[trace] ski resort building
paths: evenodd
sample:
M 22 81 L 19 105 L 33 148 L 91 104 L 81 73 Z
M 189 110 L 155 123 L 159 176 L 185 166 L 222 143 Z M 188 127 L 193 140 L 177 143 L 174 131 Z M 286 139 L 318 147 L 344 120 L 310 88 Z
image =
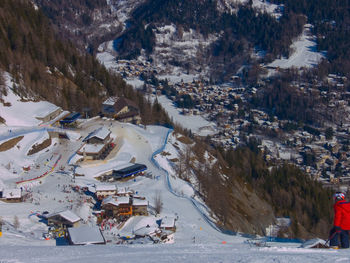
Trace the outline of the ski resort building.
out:
M 49 121 L 53 120 L 59 116 L 63 111 L 61 108 L 55 105 L 49 103 L 50 107 L 48 107 L 43 111 L 38 114 L 37 113 L 36 119 L 40 120 L 45 123 L 45 122 L 49 122 Z
M 167 230 L 175 232 L 176 230 L 176 218 L 174 217 L 170 217 L 166 216 L 162 218 L 160 225 L 160 229 L 165 230 Z
M 112 178 L 115 180 L 116 180 L 133 176 L 143 174 L 144 171 L 147 170 L 147 166 L 143 164 L 134 163 L 136 164 L 131 164 L 131 165 L 121 169 L 113 170 L 111 175 L 109 176 Z
M 60 124 L 63 126 L 73 126 L 75 125 L 77 120 L 81 117 L 81 114 L 77 112 L 73 112 L 71 113 L 61 120 L 60 119 Z
M 104 127 L 100 127 L 89 134 L 83 141 L 86 142 L 78 151 L 77 153 L 84 156 L 84 159 L 91 160 L 104 160 L 114 147 L 115 145 L 112 143 L 111 132 L 110 130 Z
M 132 216 L 148 216 L 148 201 L 144 197 L 136 198 L 125 196 L 118 197 L 116 196 L 110 196 L 102 200 L 101 208 L 104 212 L 105 216 L 111 218 L 123 219 Z
M 115 185 L 97 185 L 95 194 L 97 199 L 100 200 L 101 200 L 109 196 L 112 196 L 116 194 L 117 193 L 117 189 Z
M 102 201 L 101 208 L 105 211 L 105 215 L 108 217 L 119 218 L 124 217 L 128 217 L 132 216 L 133 212 L 132 207 L 132 201 L 130 197 L 120 197 L 116 198 L 116 197 L 109 196 Z
M 21 189 L 4 189 L 0 192 L 2 193 L 1 198 L 2 196 L 1 201 L 4 201 L 10 203 L 22 202 L 23 200 L 22 193 Z
M 148 211 L 147 209 L 148 205 L 148 201 L 144 198 L 141 199 L 137 198 L 133 198 L 132 203 L 132 205 L 133 215 L 138 216 L 146 216 L 148 215 Z
M 68 240 L 70 245 L 82 245 L 101 244 L 106 244 L 105 238 L 104 237 L 99 228 L 100 227 L 94 226 L 79 226 L 81 227 L 73 228 L 68 228 Z
M 69 210 L 59 212 L 45 215 L 44 218 L 48 219 L 47 220 L 47 224 L 51 226 L 54 226 L 58 228 L 63 228 L 65 229 L 71 227 L 78 227 L 80 223 L 81 219 L 81 218 L 71 211 Z
M 111 132 L 108 128 L 107 128 L 103 126 L 99 128 L 90 133 L 86 138 L 84 138 L 83 142 L 85 142 L 89 144 L 106 144 L 110 142 L 111 140 L 111 136 L 110 138 Z
M 107 117 L 114 118 L 122 122 L 131 122 L 137 124 L 139 124 L 141 120 L 140 113 L 140 111 L 137 105 L 132 101 L 123 97 L 111 97 L 102 103 L 102 111 L 103 115 Z

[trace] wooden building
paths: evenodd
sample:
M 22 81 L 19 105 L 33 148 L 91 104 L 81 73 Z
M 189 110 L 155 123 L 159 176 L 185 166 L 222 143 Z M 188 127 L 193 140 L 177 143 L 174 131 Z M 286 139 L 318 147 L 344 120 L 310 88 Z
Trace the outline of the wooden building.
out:
M 88 135 L 83 141 L 89 144 L 105 144 L 109 143 L 111 139 L 110 134 L 111 136 L 111 131 L 107 128 L 103 126 L 95 130 Z
M 2 198 L 1 200 L 9 203 L 13 203 L 22 202 L 23 200 L 22 192 L 21 189 L 3 189 L 2 192 Z
M 132 207 L 133 211 L 133 215 L 138 216 L 148 216 L 148 209 L 147 211 L 148 205 L 148 201 L 143 198 L 144 199 L 141 199 L 133 198 Z
M 138 124 L 141 122 L 140 111 L 137 105 L 132 101 L 123 97 L 111 97 L 106 100 L 102 105 L 102 112 L 104 116 L 110 117 L 123 122 L 130 122 Z
M 170 217 L 166 216 L 162 218 L 160 226 L 160 229 L 165 230 L 167 230 L 175 232 L 176 230 L 176 218 L 174 217 Z
M 115 197 L 109 196 L 103 200 L 101 205 L 101 209 L 105 211 L 105 215 L 108 217 L 118 218 L 119 217 L 129 217 L 133 215 L 133 210 L 130 197 Z
M 109 196 L 114 196 L 117 192 L 117 187 L 114 185 L 97 185 L 95 194 L 98 200 L 101 200 Z
M 110 130 L 104 127 L 100 127 L 89 134 L 83 141 L 86 142 L 77 152 L 79 154 L 84 156 L 84 159 L 91 160 L 104 160 L 114 147 L 115 145 L 112 143 L 111 132 Z
M 54 226 L 62 228 L 77 227 L 79 226 L 81 219 L 81 218 L 71 211 L 69 210 L 59 212 L 50 214 L 44 216 L 47 220 L 47 224 L 51 226 Z
M 40 120 L 45 123 L 55 119 L 56 118 L 64 111 L 59 107 L 50 103 L 49 103 L 47 108 L 44 110 L 38 113 L 35 117 L 36 119 Z

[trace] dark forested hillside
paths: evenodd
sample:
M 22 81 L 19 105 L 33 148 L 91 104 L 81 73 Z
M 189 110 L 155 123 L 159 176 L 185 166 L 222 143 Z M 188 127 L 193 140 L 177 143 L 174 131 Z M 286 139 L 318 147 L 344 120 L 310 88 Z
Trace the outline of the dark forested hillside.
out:
M 145 122 L 169 122 L 169 120 L 160 108 L 156 114 L 152 114 L 152 108 L 141 95 L 136 92 L 123 81 L 121 77 L 107 70 L 91 55 L 80 51 L 69 40 L 64 40 L 58 36 L 48 19 L 40 10 L 36 10 L 30 1 L 20 0 L 2 0 L 0 4 L 0 68 L 12 74 L 20 85 L 27 88 L 21 91 L 37 95 L 66 109 L 80 111 L 88 106 L 95 114 L 99 112 L 102 100 L 107 96 L 115 95 L 128 97 L 140 105 Z
M 270 2 L 282 3 L 285 4 L 285 8 L 291 12 L 305 15 L 308 19 L 308 21 L 314 25 L 314 33 L 316 34 L 318 43 L 318 49 L 322 51 L 327 51 L 327 57 L 331 63 L 327 67 L 328 72 L 341 73 L 349 76 L 350 68 L 350 51 L 349 47 L 350 39 L 350 0 L 274 0 Z
M 268 165 L 264 160 L 263 155 L 258 149 L 255 141 L 249 141 L 247 147 L 242 147 L 235 150 L 224 151 L 216 154 L 219 159 L 220 167 L 226 167 L 221 170 L 217 166 L 209 168 L 206 173 L 201 173 L 197 168 L 197 173 L 201 180 L 201 191 L 207 199 L 206 201 L 220 219 L 224 227 L 235 230 L 235 225 L 234 214 L 241 209 L 241 214 L 245 214 L 249 217 L 257 219 L 258 215 L 252 216 L 251 207 L 260 207 L 254 210 L 258 210 L 265 206 L 264 202 L 269 203 L 273 208 L 274 214 L 278 217 L 290 217 L 292 220 L 292 224 L 289 229 L 285 229 L 279 234 L 282 236 L 305 238 L 317 236 L 327 237 L 331 218 L 332 204 L 331 192 L 327 189 L 323 189 L 321 184 L 312 179 L 298 168 L 285 164 L 272 170 L 268 170 Z M 247 192 L 241 201 L 237 205 L 238 208 L 234 209 L 239 191 L 236 187 L 239 183 L 245 186 L 259 196 L 263 201 L 254 200 L 253 196 Z M 214 181 L 221 182 L 225 187 L 218 188 L 214 185 Z M 225 173 L 225 180 L 220 175 L 221 171 Z M 216 206 L 220 198 L 220 207 Z M 257 227 L 260 222 L 255 222 Z M 269 217 L 265 214 L 265 220 Z
M 216 6 L 216 1 L 207 0 L 199 1 L 175 1 L 168 0 L 164 1 L 147 1 L 135 9 L 129 22 L 131 27 L 122 35 L 117 43 L 117 49 L 121 56 L 125 58 L 133 58 L 139 54 L 142 48 L 151 53 L 155 43 L 155 39 L 153 30 L 155 26 L 163 24 L 174 24 L 181 27 L 185 30 L 194 29 L 206 36 L 212 33 L 222 33 L 220 38 L 213 46 L 209 53 L 217 57 L 223 57 L 230 63 L 231 58 L 242 52 L 244 46 L 246 51 L 250 48 L 255 47 L 268 51 L 274 56 L 281 54 L 286 55 L 289 53 L 289 46 L 293 37 L 297 36 L 302 30 L 305 20 L 304 16 L 298 16 L 291 12 L 285 12 L 281 19 L 277 20 L 269 15 L 264 13 L 257 12 L 250 6 L 241 6 L 236 14 L 220 13 Z M 250 45 L 244 45 L 248 39 Z M 132 46 L 132 51 L 128 48 Z
M 2 69 L 11 73 L 16 78 L 19 83 L 22 81 L 24 86 L 46 99 L 64 107 L 76 110 L 80 110 L 84 107 L 91 107 L 96 112 L 103 93 L 116 94 L 126 91 L 126 85 L 123 80 L 119 77 L 110 73 L 102 66 L 92 56 L 79 52 L 73 44 L 68 41 L 61 40 L 54 32 L 48 20 L 40 10 L 36 11 L 29 1 L 19 1 L 5 0 L 0 2 L 0 40 L 1 44 L 0 57 L 0 64 Z

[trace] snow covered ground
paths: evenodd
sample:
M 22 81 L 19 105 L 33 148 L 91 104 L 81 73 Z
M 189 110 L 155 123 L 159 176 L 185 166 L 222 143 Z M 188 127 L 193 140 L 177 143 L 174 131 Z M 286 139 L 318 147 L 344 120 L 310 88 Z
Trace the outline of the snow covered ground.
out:
M 157 96 L 157 100 L 162 106 L 168 114 L 170 118 L 172 118 L 174 122 L 178 124 L 187 129 L 189 129 L 194 133 L 201 136 L 212 135 L 216 133 L 216 128 L 215 123 L 206 120 L 200 115 L 184 115 L 181 113 L 181 109 L 175 107 L 173 102 L 165 96 L 163 95 L 161 96 Z M 156 99 L 153 96 L 152 99 Z
M 185 262 L 202 263 L 206 262 L 210 263 L 215 262 L 245 262 L 256 263 L 267 262 L 294 263 L 306 262 L 311 263 L 328 262 L 332 263 L 337 262 L 349 262 L 350 258 L 349 250 L 317 250 L 287 247 L 252 248 L 242 242 L 242 239 L 237 238 L 237 242 L 222 244 L 218 243 L 214 244 L 196 244 L 150 245 L 104 246 L 98 245 L 67 247 L 54 247 L 24 246 L 15 246 L 7 245 L 1 246 L 1 262 L 7 263 L 20 262 L 80 262 L 88 263 L 92 262 Z
M 16 86 L 11 77 L 8 73 L 4 73 L 5 81 L 6 96 L 3 94 L 2 98 L 5 103 L 0 103 L 0 115 L 6 122 L 4 123 L 8 126 L 31 126 L 39 124 L 43 122 L 35 117 L 43 117 L 44 116 L 49 113 L 59 108 L 57 106 L 51 103 L 44 101 L 37 102 L 29 101 L 25 101 L 13 92 L 12 86 Z
M 316 46 L 315 37 L 311 35 L 310 29 L 313 25 L 306 24 L 302 34 L 292 45 L 291 47 L 293 51 L 289 58 L 278 59 L 269 64 L 268 63 L 268 67 L 272 67 L 276 68 L 278 67 L 283 69 L 288 68 L 294 67 L 298 68 L 307 67 L 305 68 L 316 66 L 321 60 L 321 59 L 325 57 L 325 54 L 316 51 Z

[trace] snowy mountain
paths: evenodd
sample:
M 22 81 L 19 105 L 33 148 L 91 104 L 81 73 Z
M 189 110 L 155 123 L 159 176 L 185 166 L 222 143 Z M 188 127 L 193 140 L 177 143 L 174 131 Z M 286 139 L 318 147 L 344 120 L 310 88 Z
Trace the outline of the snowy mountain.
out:
M 255 138 L 254 130 L 260 122 L 273 130 L 274 141 L 279 139 L 277 117 L 255 110 L 251 106 L 276 101 L 254 97 L 278 84 L 280 72 L 284 70 L 292 75 L 282 79 L 298 87 L 293 80 L 302 70 L 317 67 L 330 53 L 318 52 L 318 46 L 324 34 L 317 19 L 305 15 L 289 2 L 255 0 L 251 1 L 209 0 L 194 1 L 146 0 L 51 1 L 43 0 L 16 2 L 6 0 L 0 7 L 0 27 L 8 37 L 0 40 L 4 47 L 0 52 L 0 213 L 2 228 L 0 246 L 5 252 L 0 260 L 26 262 L 44 261 L 56 262 L 69 261 L 76 262 L 115 261 L 117 256 L 120 260 L 211 262 L 271 262 L 321 261 L 349 260 L 349 253 L 345 250 L 312 250 L 309 242 L 303 245 L 301 240 L 281 239 L 274 237 L 326 237 L 331 216 L 330 193 L 300 169 L 279 160 L 272 162 L 267 153 L 270 140 L 260 147 L 258 138 L 264 138 L 266 129 Z M 71 247 L 57 247 L 63 242 L 75 242 L 61 239 L 64 233 L 50 225 L 58 215 L 69 221 L 71 215 L 84 226 L 91 226 L 103 235 L 107 246 Z M 143 125 L 120 122 L 110 118 L 98 116 L 103 99 L 110 96 L 124 96 L 132 100 L 128 107 L 139 108 Z M 204 106 L 214 111 L 215 107 L 208 103 L 217 98 L 220 109 L 214 117 L 197 109 L 176 108 L 174 91 L 170 85 L 178 86 L 184 96 L 178 103 L 190 98 L 188 87 L 194 95 L 206 94 Z M 96 117 L 77 120 L 72 126 L 62 127 L 71 116 L 67 109 Z M 215 144 L 210 136 L 227 136 L 228 150 Z M 130 168 L 136 166 L 148 168 L 128 179 Z M 235 93 L 237 89 L 249 93 L 248 98 Z M 105 198 L 104 193 L 114 190 L 116 195 Z M 137 89 L 133 91 L 116 72 Z M 115 211 L 114 205 L 122 217 L 113 218 Z M 279 152 L 280 142 L 271 143 Z M 19 10 L 18 20 L 10 18 Z M 107 67 L 101 66 L 86 50 Z M 24 3 L 23 8 L 12 8 Z M 79 52 L 73 43 L 80 45 Z M 231 114 L 223 115 L 229 109 Z

